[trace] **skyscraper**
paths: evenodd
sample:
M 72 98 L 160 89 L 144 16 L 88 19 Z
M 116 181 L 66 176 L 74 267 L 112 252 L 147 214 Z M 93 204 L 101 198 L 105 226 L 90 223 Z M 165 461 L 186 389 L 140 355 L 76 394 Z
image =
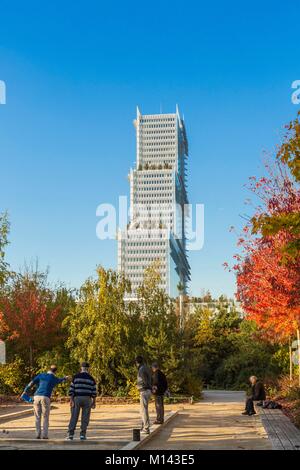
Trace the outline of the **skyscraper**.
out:
M 183 207 L 188 203 L 186 187 L 186 162 L 188 154 L 188 145 L 184 121 L 180 116 L 176 106 L 176 113 L 169 114 L 142 115 L 137 107 L 137 116 L 134 122 L 136 130 L 136 168 L 130 170 L 129 176 L 130 188 L 130 220 L 125 230 L 118 232 L 118 270 L 124 273 L 131 282 L 132 286 L 132 297 L 135 297 L 136 290 L 142 281 L 145 268 L 155 260 L 159 259 L 159 266 L 161 277 L 161 287 L 172 297 L 176 297 L 178 293 L 178 286 L 181 292 L 186 293 L 187 285 L 190 278 L 190 268 L 187 257 L 186 248 L 186 212 Z

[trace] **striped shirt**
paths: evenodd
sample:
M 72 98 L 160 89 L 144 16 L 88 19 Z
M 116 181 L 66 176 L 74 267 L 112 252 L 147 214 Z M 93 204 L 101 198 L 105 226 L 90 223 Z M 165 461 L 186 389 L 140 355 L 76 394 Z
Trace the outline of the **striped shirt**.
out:
M 96 383 L 94 379 L 91 375 L 86 372 L 80 372 L 74 376 L 71 383 L 69 392 L 69 396 L 74 397 L 79 396 L 92 397 L 96 397 L 97 393 L 96 387 Z

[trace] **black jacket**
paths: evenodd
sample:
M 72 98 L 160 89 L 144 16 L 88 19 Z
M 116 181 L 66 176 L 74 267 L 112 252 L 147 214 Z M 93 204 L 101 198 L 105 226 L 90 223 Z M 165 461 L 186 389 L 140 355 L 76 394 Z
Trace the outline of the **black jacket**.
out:
M 137 376 L 137 387 L 139 391 L 151 390 L 152 386 L 151 375 L 150 369 L 145 365 L 143 364 L 139 366 Z
M 257 401 L 265 400 L 266 398 L 266 394 L 263 383 L 261 382 L 257 382 L 251 387 L 252 391 L 252 396 L 251 396 L 253 400 L 259 400 Z
M 163 396 L 167 389 L 168 389 L 168 385 L 167 380 L 165 375 L 162 371 L 158 369 L 153 373 L 152 378 L 153 394 L 156 395 Z

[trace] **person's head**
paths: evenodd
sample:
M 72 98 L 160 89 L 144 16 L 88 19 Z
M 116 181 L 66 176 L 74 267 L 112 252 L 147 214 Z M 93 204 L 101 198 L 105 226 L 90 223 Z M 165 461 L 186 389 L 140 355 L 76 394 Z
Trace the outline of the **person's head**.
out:
M 84 361 L 84 362 L 81 363 L 81 372 L 88 372 L 90 366 L 89 363 Z
M 255 384 L 257 381 L 257 377 L 253 375 L 253 376 L 250 377 L 249 380 L 252 385 L 256 385 Z
M 152 371 L 154 372 L 158 370 L 159 370 L 159 364 L 157 362 L 153 362 L 152 365 Z
M 54 375 L 57 371 L 57 366 L 54 364 L 53 363 L 50 367 L 50 370 Z
M 139 356 L 136 356 L 135 361 L 137 367 L 140 367 L 144 362 L 144 360 L 142 356 L 141 355 L 137 355 Z

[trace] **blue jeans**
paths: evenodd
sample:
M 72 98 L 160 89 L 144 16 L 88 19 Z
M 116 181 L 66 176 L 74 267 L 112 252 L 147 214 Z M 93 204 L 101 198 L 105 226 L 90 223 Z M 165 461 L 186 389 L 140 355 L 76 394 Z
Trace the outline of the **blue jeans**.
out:
M 149 402 L 152 394 L 151 390 L 142 390 L 144 391 L 140 391 L 140 409 L 142 421 L 142 429 L 148 431 L 150 427 L 149 411 L 148 410 Z
M 87 396 L 79 396 L 74 398 L 74 405 L 71 410 L 71 417 L 68 430 L 69 435 L 73 436 L 75 431 L 81 409 L 81 426 L 80 435 L 86 435 L 87 428 L 89 423 L 92 403 L 91 397 Z

